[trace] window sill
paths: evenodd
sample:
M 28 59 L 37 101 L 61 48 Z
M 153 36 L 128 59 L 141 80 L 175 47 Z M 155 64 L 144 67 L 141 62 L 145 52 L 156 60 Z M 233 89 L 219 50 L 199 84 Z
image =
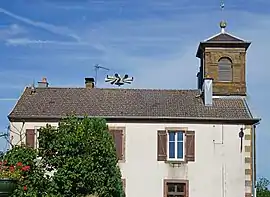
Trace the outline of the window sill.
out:
M 118 163 L 125 163 L 126 162 L 125 159 L 121 159 L 123 160 L 118 160 Z
M 186 161 L 182 160 L 166 160 L 165 163 L 174 164 L 183 164 L 188 163 Z

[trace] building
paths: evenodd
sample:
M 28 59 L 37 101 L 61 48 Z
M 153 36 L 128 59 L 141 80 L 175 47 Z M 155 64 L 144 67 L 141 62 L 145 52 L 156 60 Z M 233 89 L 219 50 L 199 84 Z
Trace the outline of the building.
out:
M 87 78 L 85 87 L 77 88 L 63 88 L 49 87 L 46 78 L 42 80 L 37 88 L 26 87 L 14 108 L 8 116 L 11 130 L 16 131 L 21 135 L 12 134 L 13 144 L 25 143 L 29 146 L 37 147 L 38 128 L 48 123 L 57 127 L 59 119 L 71 113 L 78 116 L 103 117 L 107 119 L 110 130 L 113 134 L 116 144 L 117 154 L 127 197 L 146 197 L 150 196 L 163 197 L 167 196 L 190 197 L 199 197 L 203 196 L 216 197 L 253 197 L 256 173 L 255 158 L 255 129 L 260 120 L 252 116 L 246 101 L 246 80 L 245 76 L 246 64 L 246 53 L 250 43 L 225 32 L 226 24 L 220 23 L 222 32 L 200 43 L 197 52 L 197 57 L 201 60 L 198 75 L 198 88 L 193 90 L 124 89 L 103 89 L 94 87 L 94 80 Z

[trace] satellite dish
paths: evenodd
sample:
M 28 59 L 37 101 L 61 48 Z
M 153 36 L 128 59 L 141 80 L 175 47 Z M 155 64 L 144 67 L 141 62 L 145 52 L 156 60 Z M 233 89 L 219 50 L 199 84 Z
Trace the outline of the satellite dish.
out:
M 121 76 L 117 73 L 113 76 L 106 75 L 108 76 L 105 78 L 105 82 L 111 83 L 113 85 L 121 86 L 125 84 L 131 84 L 132 80 L 133 82 L 133 77 L 129 77 L 127 74 L 123 75 L 125 76 L 121 78 Z

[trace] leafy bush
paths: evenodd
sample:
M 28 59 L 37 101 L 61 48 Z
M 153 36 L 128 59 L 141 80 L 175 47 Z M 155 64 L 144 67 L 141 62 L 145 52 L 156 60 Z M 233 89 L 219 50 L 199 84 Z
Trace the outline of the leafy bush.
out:
M 39 130 L 39 146 L 38 150 L 19 146 L 12 149 L 5 154 L 4 159 L 8 161 L 6 165 L 13 165 L 19 162 L 31 167 L 18 184 L 13 196 L 18 197 L 28 196 L 31 197 L 84 197 L 93 194 L 97 197 L 124 197 L 121 178 L 121 174 L 118 165 L 118 161 L 114 144 L 112 137 L 109 133 L 105 120 L 96 118 L 91 119 L 87 118 L 79 119 L 74 117 L 70 117 L 61 121 L 58 128 L 47 125 Z M 36 158 L 40 158 L 38 162 Z
M 44 170 L 38 166 L 37 166 L 35 161 L 37 157 L 37 150 L 36 150 L 22 146 L 16 146 L 7 152 L 3 159 L 7 161 L 7 165 L 11 166 L 12 165 L 25 164 L 29 166 L 26 173 L 23 174 L 23 179 L 21 179 L 18 183 L 16 190 L 15 190 L 13 195 L 14 197 L 31 196 L 31 197 L 44 196 L 47 184 L 44 175 Z
M 96 194 L 101 197 L 123 197 L 123 191 L 121 179 L 121 175 L 119 167 L 113 140 L 108 130 L 105 120 L 96 118 L 92 119 L 88 118 L 79 119 L 74 117 L 70 117 L 60 122 L 58 129 L 56 129 L 48 125 L 44 128 L 40 129 L 39 140 L 40 149 L 39 150 L 40 155 L 43 159 L 43 167 L 49 171 L 56 170 L 51 178 L 50 186 L 47 191 L 50 195 L 61 195 L 66 197 L 77 196 L 84 196 L 88 194 Z
M 260 178 L 257 184 L 257 197 L 270 197 L 270 193 L 269 189 L 270 181 L 268 179 L 261 177 L 263 178 Z

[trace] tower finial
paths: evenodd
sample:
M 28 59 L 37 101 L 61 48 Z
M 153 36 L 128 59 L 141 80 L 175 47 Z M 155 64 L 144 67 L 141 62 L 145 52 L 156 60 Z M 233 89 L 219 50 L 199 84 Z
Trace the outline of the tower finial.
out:
M 221 33 L 225 33 L 225 29 L 227 25 L 226 21 L 224 20 L 223 19 L 220 23 Z M 221 11 L 223 14 L 225 6 L 224 0 L 221 0 L 220 9 L 221 7 Z

